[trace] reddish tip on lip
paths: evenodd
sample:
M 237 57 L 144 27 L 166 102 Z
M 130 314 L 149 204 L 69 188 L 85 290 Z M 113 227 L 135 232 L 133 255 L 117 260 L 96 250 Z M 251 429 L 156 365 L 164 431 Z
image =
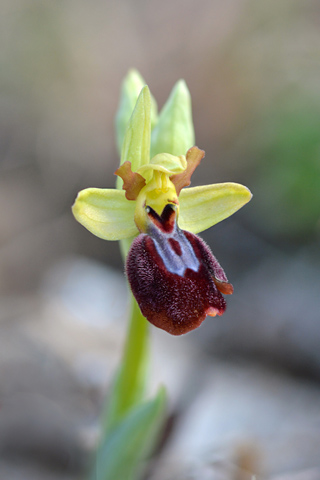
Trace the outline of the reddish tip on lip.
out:
M 234 288 L 233 290 L 233 285 L 227 282 L 220 281 L 214 277 L 213 278 L 214 282 L 216 286 L 221 293 L 226 294 L 228 295 L 233 294 Z

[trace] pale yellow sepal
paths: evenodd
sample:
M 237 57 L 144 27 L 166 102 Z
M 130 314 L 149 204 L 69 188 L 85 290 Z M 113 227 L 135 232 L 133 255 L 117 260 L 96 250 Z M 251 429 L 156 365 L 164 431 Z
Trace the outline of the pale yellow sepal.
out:
M 126 199 L 124 191 L 112 189 L 107 189 L 90 188 L 80 191 L 72 208 L 73 213 L 78 222 L 80 223 L 92 233 L 101 238 L 107 240 L 119 240 L 134 236 L 139 233 L 134 222 L 134 218 L 135 202 L 131 202 Z
M 235 183 L 223 183 L 217 184 L 187 188 L 182 190 L 179 197 L 180 208 L 179 223 L 180 228 L 196 234 L 209 228 L 219 222 L 230 216 L 250 201 L 252 195 L 249 189 L 242 185 Z

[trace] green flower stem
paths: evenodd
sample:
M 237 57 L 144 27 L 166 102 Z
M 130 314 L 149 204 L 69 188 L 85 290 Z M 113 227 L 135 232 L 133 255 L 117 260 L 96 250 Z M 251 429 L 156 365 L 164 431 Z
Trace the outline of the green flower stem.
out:
M 136 478 L 135 472 L 143 456 L 152 444 L 155 434 L 160 426 L 165 403 L 164 398 L 164 392 L 158 391 L 159 395 L 148 403 L 144 397 L 146 375 L 149 353 L 149 326 L 132 294 L 130 292 L 131 310 L 130 319 L 121 363 L 108 398 L 102 421 L 102 435 L 89 476 L 89 480 L 117 480 L 121 477 L 125 480 L 132 480 Z M 129 238 L 120 242 L 123 259 L 125 259 L 133 239 Z M 139 439 L 133 440 L 134 435 L 138 435 Z
M 131 317 L 123 356 L 122 363 L 118 380 L 118 401 L 114 412 L 115 420 L 119 420 L 134 406 L 140 401 L 144 391 L 147 361 L 149 351 L 148 347 L 149 331 L 148 325 L 146 320 L 143 316 L 137 303 L 131 294 Z
M 143 399 L 147 366 L 149 353 L 149 326 L 132 294 L 130 294 L 131 300 L 131 310 L 130 319 L 122 360 L 108 403 L 106 413 L 104 417 L 104 430 L 105 434 L 109 431 L 135 406 Z M 125 258 L 131 245 L 132 239 L 127 239 L 121 242 L 121 246 L 123 258 Z

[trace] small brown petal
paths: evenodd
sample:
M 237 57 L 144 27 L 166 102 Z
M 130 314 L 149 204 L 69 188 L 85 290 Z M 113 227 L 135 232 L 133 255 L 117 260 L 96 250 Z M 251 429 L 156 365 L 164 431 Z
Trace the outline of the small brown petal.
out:
M 123 185 L 122 189 L 126 191 L 125 195 L 128 200 L 136 200 L 138 195 L 141 190 L 145 185 L 145 179 L 139 174 L 135 172 L 132 172 L 131 167 L 131 162 L 126 161 L 115 171 L 115 175 L 121 177 L 123 181 Z
M 200 162 L 205 155 L 204 151 L 199 149 L 198 147 L 194 146 L 187 151 L 186 157 L 187 163 L 187 167 L 185 171 L 179 174 L 174 175 L 170 177 L 171 181 L 175 185 L 176 189 L 177 195 L 179 195 L 182 188 L 190 185 L 191 181 L 191 177 L 194 171 L 200 163 Z

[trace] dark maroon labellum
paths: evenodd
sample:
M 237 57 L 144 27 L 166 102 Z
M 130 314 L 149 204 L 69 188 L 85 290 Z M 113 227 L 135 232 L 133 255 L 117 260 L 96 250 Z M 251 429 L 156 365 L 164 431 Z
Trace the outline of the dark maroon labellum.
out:
M 160 218 L 151 208 L 147 207 L 148 216 L 152 220 L 147 234 L 140 234 L 133 242 L 128 255 L 126 265 L 126 272 L 131 288 L 143 315 L 154 325 L 174 335 L 184 334 L 198 327 L 208 315 L 214 316 L 223 314 L 227 305 L 221 293 L 228 294 L 233 293 L 233 286 L 228 283 L 226 275 L 209 248 L 202 239 L 189 232 L 180 230 L 175 221 L 175 210 L 167 204 Z

